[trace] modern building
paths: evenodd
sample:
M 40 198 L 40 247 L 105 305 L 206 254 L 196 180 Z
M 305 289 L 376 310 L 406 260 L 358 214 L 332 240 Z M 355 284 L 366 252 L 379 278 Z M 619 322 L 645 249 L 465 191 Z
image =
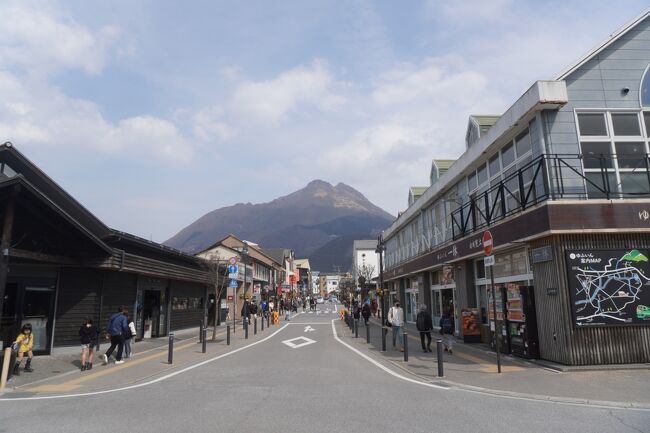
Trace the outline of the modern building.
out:
M 339 282 L 342 277 L 338 274 L 334 274 L 326 273 L 320 275 L 325 277 L 325 282 L 326 294 L 329 295 L 333 292 L 338 292 L 339 288 Z
M 205 317 L 208 282 L 207 269 L 203 260 L 151 241 L 109 228 L 10 144 L 6 143 L 0 147 L 0 201 L 2 228 L 0 247 L 3 252 L 0 262 L 0 336 L 3 348 L 11 343 L 24 323 L 31 323 L 35 339 L 34 350 L 37 354 L 47 354 L 64 346 L 79 346 L 78 330 L 85 318 L 90 318 L 102 329 L 110 317 L 123 304 L 135 321 L 138 339 L 163 336 L 172 331 L 195 326 Z
M 290 249 L 280 248 L 264 248 L 263 250 L 266 255 L 272 258 L 275 262 L 280 264 L 280 269 L 277 274 L 276 284 L 277 296 L 293 297 L 296 292 L 296 284 L 297 278 L 295 270 L 295 262 L 294 251 Z
M 297 278 L 297 285 L 299 292 L 302 296 L 307 296 L 311 295 L 311 280 L 312 280 L 310 264 L 308 259 L 295 259 L 295 266 Z
M 571 365 L 631 363 L 650 363 L 650 125 L 650 10 L 645 11 L 552 79 L 533 83 L 501 116 L 471 116 L 465 138 L 466 150 L 442 175 L 432 179 L 432 185 L 382 234 L 385 247 L 385 279 L 392 294 L 405 305 L 407 321 L 414 321 L 417 303 L 429 305 L 435 321 L 446 308 L 456 316 L 457 336 L 468 341 L 494 342 L 495 327 L 504 351 Z M 491 302 L 493 287 L 496 295 L 496 324 Z M 486 264 L 484 249 L 493 246 L 493 254 Z

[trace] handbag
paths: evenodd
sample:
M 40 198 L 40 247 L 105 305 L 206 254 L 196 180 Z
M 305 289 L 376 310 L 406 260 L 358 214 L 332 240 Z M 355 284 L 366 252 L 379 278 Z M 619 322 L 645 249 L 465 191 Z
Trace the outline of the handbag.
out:
M 389 328 L 393 327 L 392 326 L 392 323 L 390 321 L 388 317 L 387 316 L 385 326 Z M 392 306 L 388 314 L 390 318 L 390 316 L 392 313 Z

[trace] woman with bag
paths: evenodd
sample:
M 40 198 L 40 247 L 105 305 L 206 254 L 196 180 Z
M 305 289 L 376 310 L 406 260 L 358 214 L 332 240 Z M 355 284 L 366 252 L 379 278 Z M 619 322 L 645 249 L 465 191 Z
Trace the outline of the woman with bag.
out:
M 132 358 L 132 348 L 131 346 L 133 339 L 136 335 L 136 331 L 135 327 L 134 322 L 130 320 L 128 310 L 124 308 L 123 313 L 127 320 L 128 324 L 128 329 L 124 333 L 124 340 L 125 358 Z
M 95 342 L 96 344 L 98 333 L 97 328 L 94 326 L 91 318 L 86 318 L 80 328 L 79 333 L 82 353 L 81 358 L 81 371 L 89 370 L 92 369 L 94 354 Z

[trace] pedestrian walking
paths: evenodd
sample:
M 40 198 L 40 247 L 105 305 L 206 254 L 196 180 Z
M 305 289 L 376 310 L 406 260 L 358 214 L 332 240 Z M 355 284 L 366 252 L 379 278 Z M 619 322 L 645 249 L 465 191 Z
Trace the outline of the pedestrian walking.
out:
M 451 314 L 449 309 L 445 309 L 439 323 L 440 329 L 440 333 L 442 334 L 444 347 L 444 351 L 449 353 L 450 355 L 453 354 L 454 335 L 454 331 L 455 325 L 454 318 Z
M 361 309 L 358 304 L 359 303 L 355 301 L 355 302 L 353 305 L 353 316 L 355 320 L 359 320 L 361 316 Z
M 34 337 L 32 333 L 32 325 L 29 323 L 25 323 L 22 327 L 20 332 L 16 339 L 12 344 L 12 348 L 17 352 L 17 356 L 13 371 L 13 374 L 17 376 L 20 375 L 20 365 L 26 353 L 28 358 L 25 365 L 24 370 L 26 372 L 33 372 L 31 365 L 33 354 L 32 350 L 34 341 Z
M 107 328 L 107 334 L 110 338 L 111 344 L 108 350 L 102 356 L 103 364 L 107 366 L 110 357 L 117 346 L 117 351 L 115 364 L 120 364 L 124 363 L 122 358 L 124 347 L 124 334 L 128 329 L 128 323 L 126 318 L 123 313 L 124 307 L 120 306 L 115 314 L 113 314 L 109 320 Z
M 371 315 L 371 309 L 369 304 L 365 302 L 361 310 L 361 314 L 364 319 L 365 326 L 368 326 L 368 321 Z
M 433 325 L 431 315 L 428 313 L 426 305 L 422 305 L 418 314 L 416 318 L 416 326 L 420 334 L 422 350 L 424 352 L 432 352 L 431 347 L 432 336 L 431 335 L 431 330 L 433 329 Z M 426 347 L 425 344 L 425 336 L 427 340 Z
M 242 306 L 241 314 L 242 320 L 246 322 L 246 323 L 250 323 L 250 312 L 251 314 L 250 307 L 250 303 L 247 299 Z
M 376 299 L 373 299 L 370 306 L 371 310 L 373 316 L 378 317 L 378 304 Z
M 91 318 L 86 318 L 80 328 L 79 332 L 81 347 L 81 371 L 89 370 L 92 369 L 96 342 L 97 342 L 98 331 Z
M 388 320 L 392 326 L 392 338 L 393 348 L 397 347 L 396 346 L 396 339 L 399 340 L 400 346 L 400 352 L 404 352 L 403 344 L 404 344 L 403 340 L 402 327 L 404 323 L 404 315 L 403 310 L 400 306 L 399 301 L 395 302 L 393 307 L 391 307 L 388 313 Z
M 282 315 L 285 309 L 285 303 L 284 299 L 280 299 L 279 304 L 279 313 Z
M 132 358 L 132 344 L 136 335 L 136 330 L 134 322 L 130 320 L 128 310 L 125 309 L 123 312 L 124 315 L 127 319 L 128 325 L 128 329 L 129 330 L 125 331 L 124 338 L 125 358 Z

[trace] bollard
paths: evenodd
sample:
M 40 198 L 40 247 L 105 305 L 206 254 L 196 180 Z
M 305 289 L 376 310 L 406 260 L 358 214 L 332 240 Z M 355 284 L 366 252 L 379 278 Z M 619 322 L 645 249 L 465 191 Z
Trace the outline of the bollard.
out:
M 382 328 L 382 352 L 386 352 L 386 338 L 388 330 L 385 326 L 383 327 Z
M 200 321 L 199 334 L 199 342 L 202 343 L 203 341 L 203 328 L 204 328 L 203 324 L 203 320 Z
M 444 376 L 443 365 L 443 344 L 442 340 L 437 340 L 436 344 L 437 348 L 437 355 L 438 373 L 438 377 L 442 377 Z
M 408 362 L 408 336 L 406 331 L 404 331 L 403 333 L 403 337 L 404 355 L 404 362 Z
M 202 353 L 206 353 L 207 337 L 207 328 L 203 328 L 201 333 L 202 341 L 201 339 L 202 345 Z
M 261 321 L 261 331 L 265 330 L 264 329 L 265 316 L 262 316 Z
M 357 319 L 355 319 L 354 322 L 354 328 L 355 338 L 358 338 L 358 324 L 359 320 Z
M 255 316 L 254 321 L 254 335 L 258 334 L 257 333 L 257 319 Z
M 173 353 L 174 337 L 174 333 L 170 331 L 169 335 L 168 344 L 168 364 L 173 364 Z
M 368 325 L 366 325 L 366 341 L 369 345 L 370 341 L 370 326 Z
M 270 312 L 267 316 L 267 328 L 271 327 L 269 326 L 270 316 Z
M 0 378 L 0 390 L 5 389 L 9 371 L 11 367 L 11 359 L 12 351 L 11 347 L 7 347 L 4 351 L 4 356 L 3 361 L 2 368 L 0 372 L 1 377 Z
M 248 339 L 248 334 L 249 330 L 247 324 L 244 328 L 245 334 L 245 339 Z
M 230 345 L 230 325 L 227 325 L 227 333 L 226 337 L 227 335 L 226 341 L 227 345 Z

